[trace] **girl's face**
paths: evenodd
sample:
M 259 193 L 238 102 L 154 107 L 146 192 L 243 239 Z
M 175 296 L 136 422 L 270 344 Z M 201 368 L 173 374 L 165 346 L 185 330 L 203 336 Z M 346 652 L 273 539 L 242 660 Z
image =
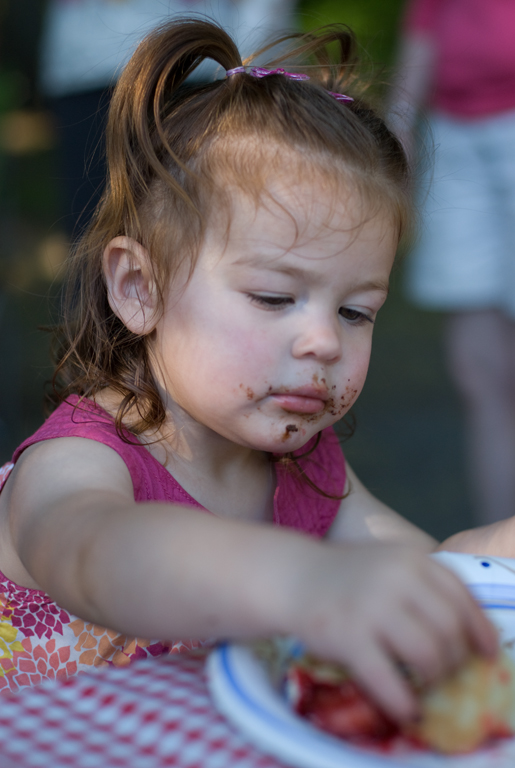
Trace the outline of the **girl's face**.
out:
M 258 207 L 241 193 L 235 194 L 229 233 L 215 221 L 209 226 L 192 278 L 185 284 L 172 286 L 156 330 L 154 352 L 172 421 L 178 428 L 193 422 L 239 445 L 279 453 L 300 449 L 313 435 L 340 419 L 349 410 L 363 387 L 369 363 L 374 320 L 387 295 L 389 276 L 397 245 L 393 224 L 380 214 L 366 221 L 367 210 L 359 209 L 348 192 L 335 200 L 321 185 L 293 184 L 275 185 L 272 197 Z

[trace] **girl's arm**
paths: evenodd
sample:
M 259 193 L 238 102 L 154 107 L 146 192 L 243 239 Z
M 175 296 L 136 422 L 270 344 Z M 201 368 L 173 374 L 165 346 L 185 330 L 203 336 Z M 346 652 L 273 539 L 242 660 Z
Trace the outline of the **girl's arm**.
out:
M 463 661 L 471 648 L 491 656 L 498 647 L 495 632 L 457 577 L 413 548 L 388 544 L 353 543 L 344 545 L 322 542 L 289 530 L 219 518 L 199 510 L 161 503 L 135 504 L 129 472 L 116 452 L 100 444 L 83 438 L 62 438 L 33 446 L 23 454 L 0 496 L 0 566 L 14 581 L 46 590 L 62 607 L 80 617 L 130 635 L 165 639 L 219 637 L 245 638 L 283 633 L 295 633 L 313 653 L 344 663 L 383 709 L 399 721 L 417 715 L 417 703 L 398 669 L 398 661 L 412 667 L 423 680 L 433 680 Z
M 437 547 L 441 550 L 469 553 L 483 555 L 489 555 L 501 557 L 515 558 L 515 516 L 496 523 L 457 533 L 450 537 Z
M 401 542 L 415 546 L 426 552 L 434 551 L 437 546 L 437 541 L 387 506 L 372 495 L 360 481 L 347 462 L 346 464 L 347 478 L 346 488 L 347 496 L 342 500 L 337 517 L 331 529 L 330 536 L 331 540 L 346 541 L 351 541 L 371 539 L 394 542 Z

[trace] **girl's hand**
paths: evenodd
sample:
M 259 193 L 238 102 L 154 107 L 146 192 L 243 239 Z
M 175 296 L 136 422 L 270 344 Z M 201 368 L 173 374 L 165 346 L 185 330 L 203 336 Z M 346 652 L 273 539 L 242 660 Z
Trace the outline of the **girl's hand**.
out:
M 496 631 L 463 585 L 454 574 L 428 557 L 405 547 L 382 544 L 354 544 L 348 547 L 327 545 L 316 562 L 305 563 L 305 575 L 299 583 L 293 629 L 313 653 L 343 663 L 387 714 L 399 722 L 415 718 L 418 713 L 416 699 L 401 670 L 404 665 L 425 682 L 435 681 L 463 663 L 472 650 L 491 657 L 498 651 Z

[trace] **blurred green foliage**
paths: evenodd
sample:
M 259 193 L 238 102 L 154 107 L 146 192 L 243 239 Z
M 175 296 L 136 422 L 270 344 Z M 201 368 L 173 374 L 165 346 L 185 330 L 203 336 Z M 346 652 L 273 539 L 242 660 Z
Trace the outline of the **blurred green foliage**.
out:
M 365 62 L 367 58 L 376 68 L 391 67 L 395 54 L 395 44 L 400 18 L 405 0 L 300 0 L 298 7 L 299 18 L 302 29 L 307 31 L 321 25 L 338 22 L 348 25 L 357 36 L 361 56 Z
M 9 71 L 4 69 L 0 69 L 0 114 L 13 109 L 19 108 L 24 102 L 24 95 L 26 88 L 26 83 L 25 79 L 21 73 L 16 71 Z
M 37 83 L 38 73 L 39 41 L 46 5 L 45 0 L 0 0 L 0 109 L 6 104 L 6 108 L 18 108 L 24 106 L 32 106 L 38 102 Z

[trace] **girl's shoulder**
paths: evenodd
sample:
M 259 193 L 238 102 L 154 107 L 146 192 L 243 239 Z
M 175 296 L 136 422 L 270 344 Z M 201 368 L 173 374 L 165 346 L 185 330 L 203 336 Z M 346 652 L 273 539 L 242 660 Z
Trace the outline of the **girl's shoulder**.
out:
M 14 465 L 26 449 L 35 444 L 47 440 L 64 437 L 84 437 L 106 444 L 115 443 L 118 438 L 122 443 L 125 438 L 117 434 L 113 418 L 106 411 L 91 400 L 72 395 L 63 402 L 56 409 L 36 432 L 24 441 L 15 451 L 13 457 Z M 132 440 L 137 443 L 137 439 L 133 435 Z
M 175 480 L 168 471 L 133 434 L 126 430 L 118 430 L 113 417 L 104 409 L 91 400 L 72 395 L 55 410 L 38 430 L 18 447 L 14 453 L 11 464 L 13 467 L 26 450 L 34 445 L 59 438 L 84 438 L 106 446 L 116 452 L 126 466 L 131 477 L 135 501 L 167 501 L 200 507 Z M 10 473 L 9 466 L 5 467 L 5 474 Z M 0 471 L 0 489 L 2 482 L 2 476 Z

